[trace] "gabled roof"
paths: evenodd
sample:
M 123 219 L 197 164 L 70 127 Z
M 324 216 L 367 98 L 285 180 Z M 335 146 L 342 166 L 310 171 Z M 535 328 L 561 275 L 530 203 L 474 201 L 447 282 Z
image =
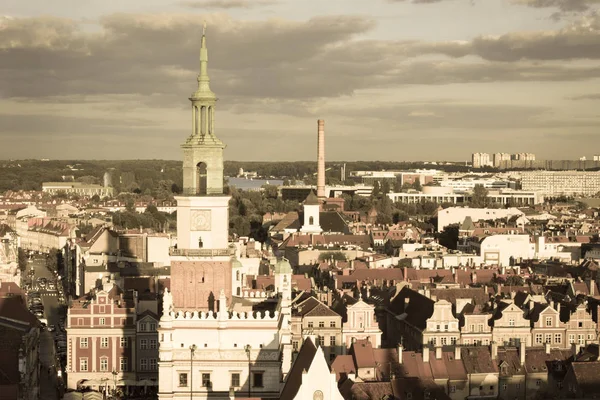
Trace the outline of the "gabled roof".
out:
M 300 388 L 302 383 L 302 376 L 304 370 L 308 371 L 317 352 L 317 348 L 309 336 L 304 342 L 287 376 L 280 398 L 283 399 L 294 399 Z

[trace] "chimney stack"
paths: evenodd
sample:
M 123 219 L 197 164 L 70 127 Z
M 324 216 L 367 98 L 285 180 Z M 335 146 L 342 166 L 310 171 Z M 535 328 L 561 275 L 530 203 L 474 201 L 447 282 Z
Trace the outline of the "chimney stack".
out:
M 454 350 L 455 355 L 454 356 L 455 360 L 460 360 L 461 358 L 461 348 L 457 345 Z
M 325 193 L 325 153 L 324 120 L 318 119 L 318 136 L 317 159 L 318 163 L 317 174 L 317 196 L 320 200 L 326 198 Z
M 520 343 L 519 350 L 520 361 L 520 365 L 525 365 L 526 357 L 526 343 L 523 339 Z
M 429 356 L 430 356 L 429 352 L 429 348 L 428 346 L 424 346 L 423 348 L 422 355 L 423 362 L 424 362 L 428 363 L 430 359 Z
M 439 360 L 440 359 L 442 358 L 442 347 L 440 346 L 436 346 L 435 349 L 435 358 Z
M 398 363 L 401 364 L 403 363 L 403 348 L 402 344 L 399 344 L 397 349 L 398 355 Z

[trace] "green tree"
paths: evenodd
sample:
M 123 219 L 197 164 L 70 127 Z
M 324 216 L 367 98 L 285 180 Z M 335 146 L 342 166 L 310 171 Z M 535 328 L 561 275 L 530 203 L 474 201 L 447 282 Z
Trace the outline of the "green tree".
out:
M 422 191 L 422 187 L 419 178 L 416 178 L 412 186 L 413 188 L 414 189 L 418 191 Z
M 475 185 L 472 196 L 471 205 L 476 208 L 486 208 L 489 204 L 488 190 L 482 185 Z
M 324 252 L 319 255 L 319 261 L 326 261 L 330 260 L 339 261 L 347 261 L 347 258 L 344 253 L 337 251 L 339 252 Z
M 27 266 L 28 260 L 27 254 L 26 253 L 23 249 L 19 247 L 18 250 L 18 266 L 22 273 L 23 272 L 24 272 Z

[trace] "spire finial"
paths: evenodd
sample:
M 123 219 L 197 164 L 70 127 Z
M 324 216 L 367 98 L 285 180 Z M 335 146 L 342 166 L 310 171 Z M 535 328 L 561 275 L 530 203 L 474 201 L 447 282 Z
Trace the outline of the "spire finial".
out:
M 203 28 L 202 35 L 205 36 L 206 32 L 206 27 L 207 25 L 205 20 L 203 23 Z

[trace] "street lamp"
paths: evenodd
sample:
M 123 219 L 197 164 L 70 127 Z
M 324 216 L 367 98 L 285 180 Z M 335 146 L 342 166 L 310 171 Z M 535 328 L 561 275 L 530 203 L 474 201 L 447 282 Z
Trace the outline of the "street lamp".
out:
M 112 372 L 114 383 L 114 396 L 116 399 L 117 393 L 117 378 L 118 372 L 114 369 L 113 368 Z
M 194 399 L 193 398 L 193 358 L 197 347 L 194 343 L 189 347 L 190 351 L 190 400 Z
M 248 358 L 248 372 L 249 370 L 248 379 L 248 397 L 251 397 L 251 386 L 252 382 L 251 375 L 251 347 L 249 344 L 245 345 L 244 349 L 247 354 Z

